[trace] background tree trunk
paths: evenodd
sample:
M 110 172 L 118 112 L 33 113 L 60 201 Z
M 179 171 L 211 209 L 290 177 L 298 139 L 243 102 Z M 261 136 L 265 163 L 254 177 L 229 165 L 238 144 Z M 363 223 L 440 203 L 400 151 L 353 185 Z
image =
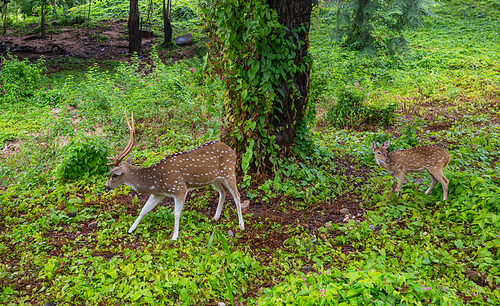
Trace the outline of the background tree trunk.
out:
M 2 24 L 3 28 L 2 31 L 2 35 L 5 35 L 6 33 L 6 28 L 7 10 L 7 6 L 8 2 L 5 0 L 4 0 L 3 4 L 2 13 L 3 13 L 2 18 Z
M 45 14 L 46 6 L 46 2 L 45 0 L 42 2 L 41 9 L 41 39 L 46 39 L 46 27 Z
M 171 0 L 166 1 L 168 2 L 166 7 L 165 0 L 163 0 L 163 11 L 164 31 L 164 43 L 165 45 L 171 42 L 172 40 L 172 28 L 170 19 L 171 15 Z
M 308 69 L 303 72 L 297 72 L 293 78 L 289 77 L 282 81 L 280 88 L 284 94 L 280 101 L 274 102 L 274 109 L 282 109 L 282 114 L 276 113 L 271 115 L 269 119 L 275 129 L 274 133 L 276 137 L 275 141 L 278 145 L 287 147 L 293 145 L 295 138 L 297 126 L 304 115 L 306 109 L 309 86 L 309 82 L 310 64 Z M 280 23 L 284 25 L 289 29 L 288 36 L 292 36 L 291 30 L 298 28 L 302 24 L 306 27 L 306 31 L 300 31 L 298 35 L 298 39 L 304 43 L 296 54 L 294 61 L 297 66 L 300 66 L 304 58 L 308 53 L 309 42 L 308 35 L 310 24 L 312 4 L 312 0 L 269 0 L 265 2 L 278 13 Z M 294 87 L 289 85 L 290 79 L 298 91 L 294 92 Z M 297 43 L 297 39 L 293 40 Z
M 130 10 L 128 23 L 129 37 L 129 53 L 132 54 L 136 51 L 138 55 L 141 55 L 141 35 L 140 30 L 138 0 L 130 0 Z

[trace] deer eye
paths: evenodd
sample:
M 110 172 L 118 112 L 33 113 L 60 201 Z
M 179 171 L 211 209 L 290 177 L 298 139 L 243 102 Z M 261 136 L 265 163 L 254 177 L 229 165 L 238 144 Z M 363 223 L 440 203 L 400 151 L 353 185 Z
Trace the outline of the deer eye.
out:
M 111 174 L 111 178 L 114 179 L 119 175 L 113 174 Z
M 377 152 L 377 154 L 382 154 L 379 152 Z

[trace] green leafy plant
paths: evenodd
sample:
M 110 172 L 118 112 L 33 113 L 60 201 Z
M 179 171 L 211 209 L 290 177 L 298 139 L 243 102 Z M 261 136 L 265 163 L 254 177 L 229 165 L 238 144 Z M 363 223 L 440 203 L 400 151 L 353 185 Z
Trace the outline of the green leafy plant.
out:
M 351 269 L 344 271 L 333 269 L 324 273 L 305 275 L 292 275 L 287 277 L 286 281 L 270 289 L 264 288 L 258 301 L 258 305 L 346 305 L 419 305 L 423 300 L 425 304 L 454 305 L 462 305 L 454 295 L 449 293 L 449 289 L 442 288 L 433 283 L 421 281 L 417 275 L 407 273 L 395 274 L 375 269 Z
M 337 103 L 333 104 L 328 110 L 326 117 L 327 121 L 332 125 L 339 128 L 354 127 L 359 127 L 365 124 L 375 124 L 385 126 L 390 124 L 394 116 L 396 105 L 391 103 L 386 105 L 371 105 L 365 103 L 365 97 L 364 90 L 357 83 L 353 86 L 347 86 L 340 90 L 337 96 Z
M 16 103 L 20 101 L 20 98 L 25 97 L 33 96 L 39 86 L 40 82 L 43 78 L 42 74 L 45 69 L 45 61 L 42 57 L 35 63 L 31 63 L 26 59 L 21 61 L 9 53 L 6 58 L 0 57 L 1 64 L 0 77 L 0 102 L 5 101 L 15 102 Z
M 60 150 L 61 162 L 56 171 L 56 176 L 60 179 L 67 179 L 74 180 L 79 178 L 86 177 L 96 174 L 102 174 L 108 171 L 106 164 L 108 153 L 108 148 L 102 139 L 95 137 L 84 138 L 82 137 L 74 137 Z

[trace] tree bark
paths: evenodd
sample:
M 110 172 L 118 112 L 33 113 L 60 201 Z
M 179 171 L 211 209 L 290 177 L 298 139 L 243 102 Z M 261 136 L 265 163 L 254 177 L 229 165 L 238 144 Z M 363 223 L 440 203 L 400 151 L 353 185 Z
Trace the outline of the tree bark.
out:
M 5 35 L 6 33 L 6 27 L 7 9 L 7 4 L 8 4 L 6 0 L 4 0 L 3 5 L 2 14 L 3 12 L 2 19 L 3 28 L 2 31 L 2 35 Z
M 163 0 L 163 11 L 164 31 L 164 43 L 165 45 L 171 42 L 172 40 L 172 28 L 170 19 L 171 13 L 170 15 L 171 9 L 171 0 L 168 0 L 166 8 L 165 1 L 166 0 Z
M 308 64 L 304 72 L 297 72 L 293 78 L 289 75 L 286 80 L 284 79 L 280 87 L 284 94 L 280 101 L 274 103 L 274 110 L 282 108 L 282 113 L 271 114 L 269 120 L 272 124 L 274 128 L 275 141 L 279 146 L 284 147 L 292 146 L 294 143 L 297 127 L 305 113 L 308 100 L 310 64 Z M 301 66 L 304 59 L 308 54 L 309 41 L 308 40 L 308 35 L 310 24 L 312 4 L 312 0 L 269 0 L 265 2 L 278 13 L 280 23 L 284 25 L 289 29 L 288 36 L 293 36 L 291 30 L 295 29 L 303 24 L 307 30 L 298 32 L 298 39 L 304 43 L 297 52 L 294 61 L 297 66 Z M 289 85 L 290 80 L 295 85 L 296 91 L 293 87 Z M 295 37 L 294 42 L 299 43 Z
M 132 54 L 136 51 L 138 55 L 141 55 L 141 35 L 140 30 L 139 15 L 138 0 L 130 0 L 130 10 L 128 23 L 129 37 L 129 53 Z
M 46 27 L 45 14 L 46 2 L 45 0 L 42 2 L 41 9 L 41 39 L 46 39 Z

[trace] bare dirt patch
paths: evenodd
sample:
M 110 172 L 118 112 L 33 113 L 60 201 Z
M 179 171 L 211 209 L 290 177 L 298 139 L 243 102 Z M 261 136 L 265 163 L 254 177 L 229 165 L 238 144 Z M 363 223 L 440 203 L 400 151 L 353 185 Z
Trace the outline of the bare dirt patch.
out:
M 17 36 L 13 30 L 8 30 L 5 36 L 0 37 L 0 55 L 6 56 L 7 51 L 19 58 L 34 61 L 43 56 L 49 61 L 54 61 L 61 58 L 93 59 L 97 61 L 113 60 L 118 61 L 125 61 L 130 59 L 128 47 L 127 20 L 111 20 L 105 22 L 93 29 L 89 29 L 83 26 L 77 26 L 57 28 L 53 34 L 48 34 L 46 39 L 40 39 L 40 34 L 34 34 L 26 36 Z M 196 50 L 195 46 L 188 46 L 177 49 L 165 62 L 170 63 L 183 59 L 190 58 L 196 56 Z M 154 45 L 158 45 L 163 43 L 163 37 L 148 36 L 142 38 L 143 61 L 149 62 L 146 51 Z M 161 59 L 172 51 L 158 51 Z

